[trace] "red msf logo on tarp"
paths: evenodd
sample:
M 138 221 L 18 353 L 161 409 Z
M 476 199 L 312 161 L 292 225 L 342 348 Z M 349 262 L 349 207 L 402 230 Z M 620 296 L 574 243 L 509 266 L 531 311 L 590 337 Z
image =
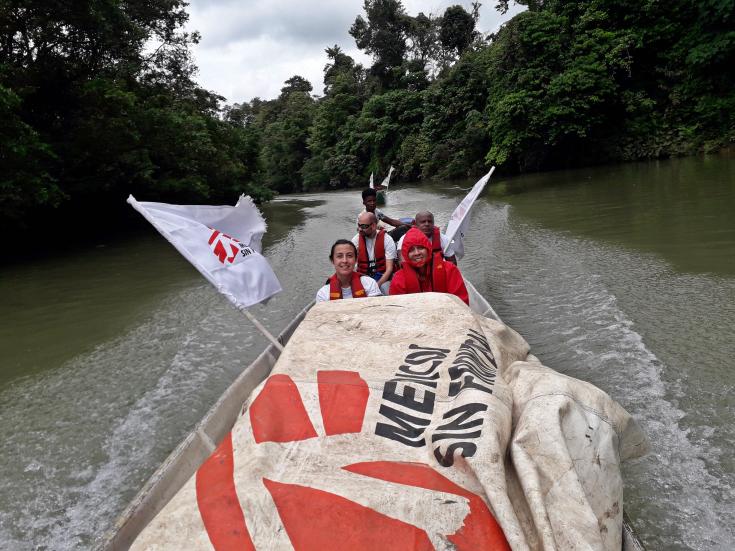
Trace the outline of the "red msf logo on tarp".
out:
M 222 264 L 228 263 L 232 263 L 241 249 L 240 244 L 238 240 L 218 231 L 213 229 L 208 242 L 214 254 Z
M 273 501 L 294 549 L 317 549 L 321 551 L 356 550 L 432 550 L 434 546 L 425 530 L 333 493 L 303 485 L 290 484 L 264 477 L 261 481 Z M 370 391 L 366 381 L 354 371 L 329 370 L 317 372 L 319 406 L 325 435 L 318 434 L 296 385 L 289 375 L 281 374 L 271 376 L 250 406 L 249 413 L 255 443 L 292 442 L 361 432 Z M 458 485 L 425 463 L 365 460 L 337 467 L 342 470 L 372 479 L 376 488 L 395 484 L 454 495 L 467 500 L 469 511 L 460 529 L 445 536 L 458 551 L 481 549 L 511 551 L 500 527 L 482 498 Z M 196 497 L 202 520 L 214 549 L 222 551 L 232 549 L 255 550 L 236 491 L 233 475 L 234 465 L 232 435 L 228 434 L 210 457 L 199 469 L 196 476 Z

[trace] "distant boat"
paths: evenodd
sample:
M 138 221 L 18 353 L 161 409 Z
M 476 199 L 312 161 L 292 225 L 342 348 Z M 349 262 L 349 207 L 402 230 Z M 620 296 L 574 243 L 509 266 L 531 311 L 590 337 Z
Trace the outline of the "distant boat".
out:
M 378 186 L 374 186 L 373 177 L 373 173 L 371 173 L 370 185 L 371 189 L 376 189 L 377 193 L 377 197 L 376 197 L 378 204 L 385 204 L 386 198 L 386 193 L 390 184 L 391 176 L 395 169 L 392 165 L 389 170 L 388 175 L 384 179 Z
M 372 171 L 369 180 L 369 189 L 375 189 L 378 191 L 383 191 L 387 190 L 390 184 L 390 180 L 395 169 L 393 166 L 391 166 L 388 174 L 381 183 L 377 186 L 375 186 L 374 181 L 374 174 Z
M 390 185 L 390 178 L 393 174 L 394 169 L 392 164 L 388 173 L 388 174 L 382 182 L 380 182 L 380 186 L 378 186 L 378 189 L 383 189 L 387 190 L 389 185 Z

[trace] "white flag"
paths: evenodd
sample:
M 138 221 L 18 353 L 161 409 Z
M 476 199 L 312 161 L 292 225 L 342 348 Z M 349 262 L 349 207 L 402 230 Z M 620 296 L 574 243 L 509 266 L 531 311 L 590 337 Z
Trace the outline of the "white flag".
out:
M 132 195 L 126 200 L 151 223 L 197 270 L 238 308 L 242 309 L 258 303 L 281 291 L 281 286 L 267 261 L 261 254 L 261 239 L 266 230 L 266 223 L 249 196 L 241 196 L 236 206 L 178 205 L 150 202 L 138 202 Z
M 393 166 L 391 164 L 388 174 L 382 182 L 380 187 L 386 188 L 390 187 L 389 186 L 391 177 L 394 170 L 395 170 Z
M 450 246 L 452 252 L 456 255 L 457 259 L 461 259 L 464 255 L 464 247 L 463 240 L 466 232 L 469 226 L 469 219 L 468 214 L 475 201 L 482 192 L 486 184 L 489 180 L 495 169 L 494 165 L 488 173 L 479 180 L 461 202 L 451 215 L 445 234 L 449 240 L 453 241 Z

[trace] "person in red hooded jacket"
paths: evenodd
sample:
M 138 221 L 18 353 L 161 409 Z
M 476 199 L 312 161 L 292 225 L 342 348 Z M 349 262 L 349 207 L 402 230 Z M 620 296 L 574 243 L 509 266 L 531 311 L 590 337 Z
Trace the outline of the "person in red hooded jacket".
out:
M 461 274 L 458 268 L 453 264 L 444 260 L 441 254 L 435 254 L 432 259 L 432 246 L 427 237 L 418 228 L 411 228 L 405 235 L 403 243 L 404 259 L 403 268 L 393 275 L 389 295 L 407 294 L 423 292 L 440 292 L 454 294 L 469 305 L 469 296 Z

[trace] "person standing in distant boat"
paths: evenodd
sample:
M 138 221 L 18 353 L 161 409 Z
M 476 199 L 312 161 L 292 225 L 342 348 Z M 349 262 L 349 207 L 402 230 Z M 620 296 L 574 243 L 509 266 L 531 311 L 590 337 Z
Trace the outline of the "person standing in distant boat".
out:
M 377 193 L 375 189 L 368 188 L 362 191 L 362 197 L 364 208 L 364 212 L 374 213 L 379 223 L 387 224 L 395 228 L 388 233 L 394 240 L 394 241 L 399 239 L 410 229 L 410 225 L 403 222 L 399 219 L 395 219 L 390 217 L 377 208 Z
M 460 271 L 455 265 L 444 260 L 441 254 L 431 254 L 432 246 L 427 237 L 417 228 L 411 228 L 405 237 L 403 242 L 404 252 L 403 268 L 396 273 L 391 283 L 390 290 L 390 295 L 408 294 L 426 292 L 440 292 L 453 294 L 469 305 L 469 295 Z
M 329 278 L 328 283 L 319 289 L 316 295 L 316 302 L 354 298 L 363 298 L 367 296 L 381 296 L 382 294 L 375 280 L 367 276 L 362 276 L 354 271 L 357 258 L 357 248 L 351 241 L 344 239 L 339 239 L 332 245 L 329 257 L 335 267 L 335 273 Z
M 396 248 L 394 240 L 382 229 L 377 229 L 377 218 L 374 213 L 364 212 L 358 216 L 358 233 L 353 237 L 352 242 L 357 248 L 357 270 L 360 274 L 369 276 L 376 280 L 383 294 L 387 294 L 390 286 L 390 279 L 393 273 L 396 256 Z
M 457 262 L 456 257 L 451 249 L 451 242 L 447 236 L 434 224 L 434 214 L 428 211 L 421 211 L 415 215 L 415 227 L 423 233 L 432 244 L 432 256 L 437 253 L 441 252 L 444 259 L 450 262 L 456 266 Z M 399 262 L 403 262 L 402 249 L 404 237 L 400 238 L 397 244 Z

